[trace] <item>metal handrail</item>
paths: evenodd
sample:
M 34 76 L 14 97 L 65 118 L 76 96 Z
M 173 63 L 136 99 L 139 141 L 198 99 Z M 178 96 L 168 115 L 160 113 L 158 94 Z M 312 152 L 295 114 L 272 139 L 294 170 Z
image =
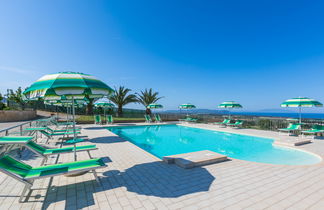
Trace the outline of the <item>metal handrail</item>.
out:
M 7 128 L 0 130 L 0 137 L 2 133 L 5 132 L 5 136 L 7 136 L 9 133 L 9 131 L 14 129 L 18 127 L 19 127 L 20 134 L 22 135 L 23 131 L 23 126 L 27 124 L 29 124 L 29 127 L 31 127 L 33 122 L 37 122 L 37 120 L 33 120 L 29 121 L 22 123 L 18 125 L 17 125 Z

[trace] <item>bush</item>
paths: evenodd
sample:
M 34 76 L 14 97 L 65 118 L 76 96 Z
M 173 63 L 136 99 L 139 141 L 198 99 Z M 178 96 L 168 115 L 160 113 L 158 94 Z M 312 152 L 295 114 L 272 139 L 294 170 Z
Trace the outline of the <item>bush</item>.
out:
M 257 124 L 259 124 L 257 125 L 261 128 L 259 129 L 267 130 L 271 130 L 271 120 L 267 119 L 260 119 Z

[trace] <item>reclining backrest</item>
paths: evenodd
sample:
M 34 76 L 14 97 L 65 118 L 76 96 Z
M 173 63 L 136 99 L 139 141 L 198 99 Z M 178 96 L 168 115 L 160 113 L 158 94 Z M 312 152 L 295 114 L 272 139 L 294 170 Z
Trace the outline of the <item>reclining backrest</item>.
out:
M 157 121 L 161 121 L 161 119 L 159 115 L 160 114 L 155 114 L 155 118 Z
M 0 158 L 0 167 L 1 169 L 9 172 L 19 176 L 21 177 L 25 177 L 28 173 L 32 167 L 26 164 L 22 163 L 7 155 Z
M 107 115 L 107 121 L 109 122 L 113 122 L 113 118 L 112 115 Z
M 27 147 L 28 146 L 37 152 L 42 153 L 46 151 L 47 150 L 43 147 L 39 145 L 32 141 L 30 141 L 27 143 Z
M 101 119 L 100 115 L 95 115 L 95 120 L 96 122 L 100 122 L 101 120 Z
M 291 129 L 299 129 L 301 125 L 299 124 L 292 124 L 291 127 Z

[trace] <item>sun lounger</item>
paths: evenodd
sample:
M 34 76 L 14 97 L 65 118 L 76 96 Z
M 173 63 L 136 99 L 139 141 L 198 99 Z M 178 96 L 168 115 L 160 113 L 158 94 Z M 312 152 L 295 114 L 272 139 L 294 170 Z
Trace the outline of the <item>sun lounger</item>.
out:
M 111 115 L 107 115 L 106 118 L 106 123 L 109 124 L 113 124 L 113 116 Z
M 2 136 L 0 138 L 3 143 L 0 143 L 1 144 L 5 146 L 2 146 L 0 150 L 0 154 L 2 154 L 6 153 L 6 152 L 11 150 L 14 145 L 24 144 L 24 143 L 34 139 L 34 136 Z
M 53 133 L 71 132 L 73 132 L 73 129 L 72 128 L 66 129 L 53 129 L 47 126 L 43 126 L 45 127 L 34 127 L 26 128 L 23 130 L 28 131 L 42 131 L 46 130 L 44 131 L 48 130 Z M 80 128 L 76 128 L 77 131 L 80 131 Z
M 162 121 L 159 114 L 155 114 L 155 122 L 159 122 L 158 123 L 162 122 Z
M 213 124 L 221 126 L 225 126 L 230 123 L 230 119 L 224 119 L 223 122 L 214 122 Z
M 0 158 L 0 171 L 13 178 L 25 184 L 25 186 L 20 197 L 19 202 L 23 202 L 22 201 L 27 190 L 30 192 L 26 195 L 30 195 L 32 191 L 33 182 L 38 179 L 57 176 L 67 174 L 73 174 L 83 172 L 92 171 L 97 182 L 100 183 L 97 174 L 95 170 L 101 168 L 102 168 L 107 166 L 102 159 L 93 159 L 66 163 L 37 167 L 33 167 L 29 165 L 19 161 L 8 155 L 7 155 Z
M 196 122 L 199 120 L 196 118 L 187 117 L 185 120 L 187 122 Z
M 37 154 L 38 154 L 44 158 L 43 162 L 42 160 L 42 165 L 44 164 L 50 155 L 55 155 L 74 152 L 74 147 L 69 147 L 55 148 L 49 149 L 42 146 L 32 141 L 33 137 L 29 137 L 21 136 L 23 137 L 17 136 L 7 136 L 3 137 L 0 137 L 0 144 L 4 144 L 9 145 L 7 144 L 14 145 L 18 145 L 16 144 L 22 145 L 26 147 Z M 79 146 L 75 147 L 75 151 L 78 152 L 86 151 L 88 154 L 90 158 L 92 158 L 90 152 L 92 150 L 97 150 L 96 145 L 85 145 L 83 146 Z
M 97 124 L 101 124 L 102 123 L 101 118 L 101 116 L 100 115 L 96 115 L 94 116 L 94 120 L 95 122 L 93 123 Z
M 61 132 L 49 132 L 45 130 L 42 130 L 39 132 L 48 138 L 48 140 L 53 138 L 53 136 L 62 136 L 63 138 L 65 137 L 69 137 L 69 135 L 74 135 L 74 132 L 73 131 Z M 76 134 L 80 134 L 80 131 L 76 131 Z
M 313 125 L 313 127 L 309 130 L 302 131 L 303 136 L 305 134 L 315 135 L 320 133 L 324 133 L 324 125 Z
M 280 132 L 287 132 L 290 136 L 290 133 L 292 133 L 300 130 L 301 125 L 300 124 L 296 124 L 290 123 L 287 128 L 278 129 L 280 134 Z
M 152 123 L 152 119 L 150 115 L 145 114 L 144 116 L 145 118 L 145 122 L 148 123 Z
M 74 123 L 71 121 L 59 121 L 55 118 L 51 118 L 50 121 L 50 122 L 58 127 L 61 126 L 70 126 L 68 125 L 72 126 Z
M 198 119 L 189 117 L 184 118 L 186 119 L 179 119 L 180 122 L 189 122 L 187 123 L 193 122 L 197 122 Z
M 235 128 L 241 128 L 243 124 L 244 121 L 240 120 L 238 120 L 234 123 L 227 123 L 226 126 L 229 126 Z
M 73 132 L 73 128 L 63 129 L 53 129 L 47 126 L 46 128 L 48 128 L 46 129 L 53 133 L 57 133 L 68 132 Z M 82 130 L 79 128 L 74 129 L 77 131 L 78 131 Z

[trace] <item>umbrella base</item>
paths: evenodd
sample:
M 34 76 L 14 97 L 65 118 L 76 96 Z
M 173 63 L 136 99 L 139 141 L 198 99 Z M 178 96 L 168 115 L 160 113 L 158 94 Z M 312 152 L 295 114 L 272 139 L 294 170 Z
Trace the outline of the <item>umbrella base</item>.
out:
M 63 175 L 66 177 L 74 177 L 83 175 L 89 172 L 87 171 L 82 171 L 84 172 L 80 172 L 71 174 Z

